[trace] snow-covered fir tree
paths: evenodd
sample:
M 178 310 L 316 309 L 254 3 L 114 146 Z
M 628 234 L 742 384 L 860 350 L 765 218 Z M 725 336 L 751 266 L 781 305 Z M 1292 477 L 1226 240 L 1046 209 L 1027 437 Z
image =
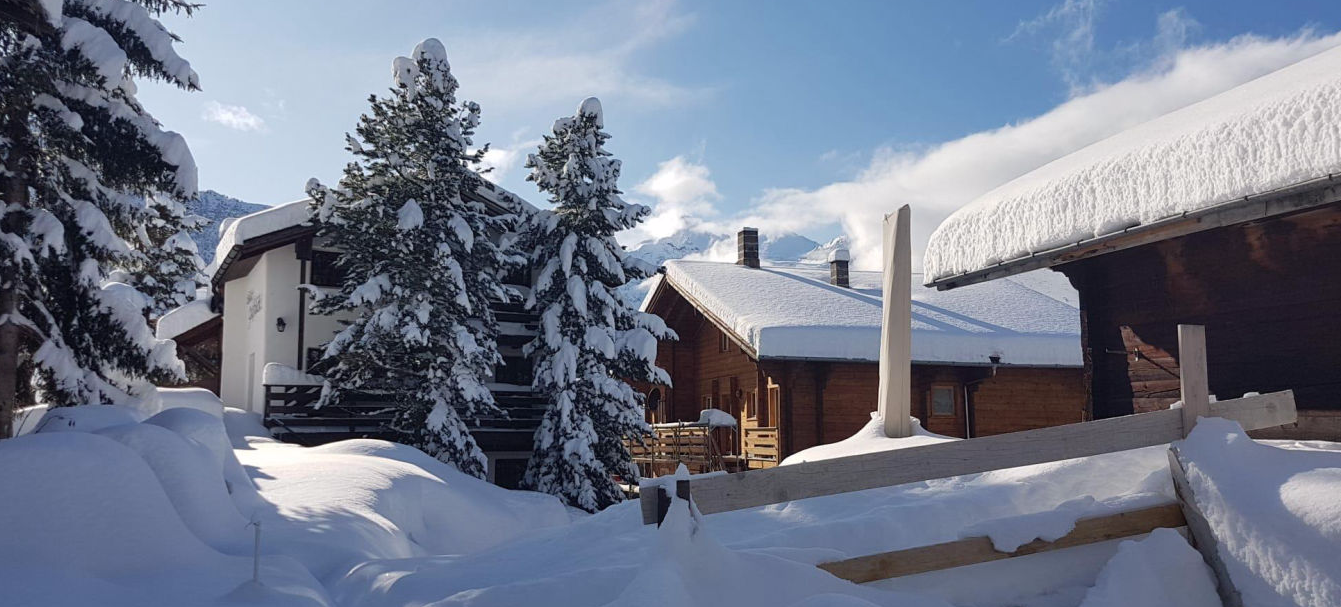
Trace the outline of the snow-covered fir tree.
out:
M 138 103 L 133 78 L 159 80 L 190 91 L 198 88 L 197 75 L 172 47 L 176 39 L 156 18 L 166 11 L 190 13 L 196 6 L 176 0 L 69 0 L 10 3 L 5 12 L 24 17 L 0 19 L 0 193 L 4 200 L 0 222 L 0 436 L 5 436 L 20 393 L 56 406 L 127 401 L 153 382 L 185 377 L 172 342 L 156 340 L 144 319 L 152 301 L 130 285 L 108 280 L 110 271 L 139 262 L 152 214 L 142 200 L 151 193 L 182 200 L 196 193 L 196 167 L 183 137 L 166 130 Z
M 124 269 L 125 281 L 149 297 L 151 302 L 150 317 L 155 318 L 194 299 L 198 288 L 203 285 L 205 278 L 202 272 L 203 262 L 191 233 L 198 230 L 209 222 L 205 218 L 189 213 L 184 203 L 166 196 L 151 196 L 145 201 L 150 214 L 143 228 L 143 233 L 134 242 L 139 254 L 129 258 Z
M 486 460 L 463 421 L 500 412 L 486 383 L 501 360 L 496 344 L 497 326 L 489 301 L 514 299 L 518 295 L 499 278 L 524 261 L 490 239 L 512 231 L 516 220 L 511 215 L 491 216 L 485 207 L 462 196 L 483 186 L 475 169 L 486 149 L 470 149 L 480 114 L 477 103 L 456 101 L 458 84 L 450 70 L 443 44 L 431 38 L 416 46 L 411 58 L 397 58 L 393 65 L 395 86 L 387 98 L 371 97 L 371 112 L 361 117 L 356 137 L 347 137 L 348 148 L 357 159 L 348 165 L 338 188 L 331 190 L 313 181 L 308 183 L 320 232 L 342 251 L 337 265 L 347 274 L 339 292 L 317 302 L 319 312 L 352 311 L 357 316 L 325 348 L 326 380 L 319 406 L 333 406 L 364 391 L 387 391 L 395 396 L 393 428 L 406 434 L 407 442 L 467 473 L 484 477 Z
M 610 137 L 603 129 L 602 108 L 597 98 L 587 98 L 574 116 L 558 119 L 537 152 L 528 157 L 529 179 L 546 192 L 556 209 L 534 215 L 523 232 L 522 243 L 539 271 L 527 306 L 540 314 L 541 333 L 526 349 L 536 365 L 532 389 L 549 400 L 522 484 L 525 488 L 557 495 L 573 506 L 594 512 L 623 499 L 613 473 L 634 481 L 639 476 L 622 438 L 643 436 L 649 431 L 643 412 L 643 398 L 625 380 L 670 384 L 669 374 L 655 365 L 656 339 L 675 337 L 660 318 L 629 307 L 614 291 L 630 280 L 644 277 L 613 237 L 616 232 L 634 227 L 649 213 L 647 207 L 622 201 L 617 185 L 621 163 L 602 147 Z

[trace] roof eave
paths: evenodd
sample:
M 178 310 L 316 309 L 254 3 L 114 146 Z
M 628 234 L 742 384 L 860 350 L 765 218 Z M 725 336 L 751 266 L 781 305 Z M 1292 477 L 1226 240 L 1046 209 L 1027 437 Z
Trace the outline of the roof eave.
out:
M 1274 190 L 1229 201 L 1144 224 L 1006 261 L 980 269 L 930 281 L 925 285 L 942 291 L 1063 264 L 1217 228 L 1302 212 L 1341 201 L 1341 186 L 1335 173 Z

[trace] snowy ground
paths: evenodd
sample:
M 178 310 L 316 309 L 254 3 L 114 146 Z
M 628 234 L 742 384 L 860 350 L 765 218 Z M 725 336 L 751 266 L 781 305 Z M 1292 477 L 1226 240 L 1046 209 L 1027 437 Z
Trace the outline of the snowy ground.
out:
M 750 606 L 968 605 L 999 606 L 1217 605 L 1212 578 L 1196 552 L 1175 531 L 1160 531 L 1140 541 L 1120 541 L 857 586 L 815 569 L 814 563 L 989 534 L 1000 549 L 1066 533 L 1076 518 L 1172 500 L 1165 448 L 1154 448 L 815 499 L 699 518 L 678 502 L 662 529 L 641 525 L 637 503 L 625 503 L 592 516 L 567 510 L 549 496 L 500 489 L 463 475 L 411 448 L 364 439 L 309 449 L 273 442 L 251 415 L 210 406 L 199 394 L 174 394 L 157 404 L 154 416 L 105 406 L 53 411 L 37 433 L 0 442 L 0 520 L 8 521 L 0 571 L 8 605 L 560 605 L 715 605 Z M 1334 497 L 1341 488 L 1341 445 L 1330 443 L 1262 443 L 1249 440 L 1230 423 L 1203 424 L 1181 448 L 1193 462 L 1188 477 L 1209 499 L 1208 517 L 1234 539 L 1225 545 L 1227 561 L 1261 582 L 1243 588 L 1264 605 L 1329 605 L 1341 598 L 1341 515 Z M 884 449 L 902 445 L 866 432 L 839 451 Z M 261 586 L 251 584 L 254 529 L 248 522 L 261 522 Z

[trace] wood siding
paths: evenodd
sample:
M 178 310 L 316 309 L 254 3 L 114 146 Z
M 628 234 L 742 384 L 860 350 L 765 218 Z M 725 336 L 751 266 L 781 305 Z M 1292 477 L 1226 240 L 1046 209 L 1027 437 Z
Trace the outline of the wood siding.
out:
M 662 404 L 648 413 L 649 422 L 695 421 L 711 397 L 712 406 L 730 413 L 740 421 L 741 429 L 722 442 L 722 453 L 741 454 L 745 432 L 775 427 L 779 459 L 806 448 L 845 439 L 866 425 L 877 408 L 879 371 L 877 363 L 782 360 L 757 361 L 733 336 L 727 334 L 674 290 L 663 285 L 650 309 L 662 317 L 681 339 L 659 342 L 657 361 L 672 377 L 673 387 L 636 385 L 640 391 L 662 390 Z M 1082 369 L 999 367 L 995 375 L 990 367 L 914 364 L 912 371 L 912 412 L 930 432 L 959 437 L 988 435 L 1076 422 L 1084 418 L 1086 401 Z M 949 387 L 955 394 L 953 415 L 931 415 L 929 398 L 934 387 Z M 967 413 L 970 406 L 974 412 L 972 424 Z
M 1238 397 L 1249 391 L 1264 392 L 1293 389 L 1300 410 L 1341 410 L 1341 260 L 1341 205 L 1334 204 L 1314 211 L 1207 231 L 1059 266 L 1081 294 L 1083 341 L 1093 416 L 1107 417 L 1162 408 L 1177 400 L 1179 375 L 1176 326 L 1181 323 L 1206 325 L 1210 390 L 1221 400 Z

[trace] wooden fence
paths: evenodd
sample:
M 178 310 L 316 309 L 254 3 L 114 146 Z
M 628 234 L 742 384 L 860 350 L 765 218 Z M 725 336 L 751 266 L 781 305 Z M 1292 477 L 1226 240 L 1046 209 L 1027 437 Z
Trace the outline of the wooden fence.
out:
M 692 497 L 701 514 L 710 514 L 824 496 L 1168 444 L 1187 436 L 1199 416 L 1232 419 L 1248 431 L 1294 423 L 1296 415 L 1293 393 L 1285 391 L 1210 403 L 1207 386 L 1204 326 L 1179 325 L 1182 407 L 1173 409 L 987 437 L 845 457 L 677 482 L 676 495 L 684 500 Z M 863 582 L 966 565 L 1147 533 L 1156 528 L 1188 526 L 1193 544 L 1201 549 L 1216 575 L 1221 596 L 1227 606 L 1238 606 L 1236 591 L 1215 556 L 1215 541 L 1192 500 L 1175 450 L 1171 452 L 1171 467 L 1180 503 L 1078 521 L 1073 532 L 1055 542 L 1036 541 L 1010 553 L 995 551 L 987 538 L 973 538 L 820 564 L 821 568 L 851 581 Z M 640 495 L 644 524 L 661 523 L 671 503 L 665 486 L 650 487 Z
M 689 488 L 696 504 L 703 515 L 863 490 L 1167 444 L 1185 436 L 1183 413 L 1179 408 L 973 439 L 830 459 L 692 480 Z M 1209 404 L 1210 415 L 1235 420 L 1247 431 L 1295 422 L 1294 398 L 1290 390 Z M 656 500 L 667 498 L 661 491 L 646 491 L 641 494 L 644 524 L 659 523 Z

